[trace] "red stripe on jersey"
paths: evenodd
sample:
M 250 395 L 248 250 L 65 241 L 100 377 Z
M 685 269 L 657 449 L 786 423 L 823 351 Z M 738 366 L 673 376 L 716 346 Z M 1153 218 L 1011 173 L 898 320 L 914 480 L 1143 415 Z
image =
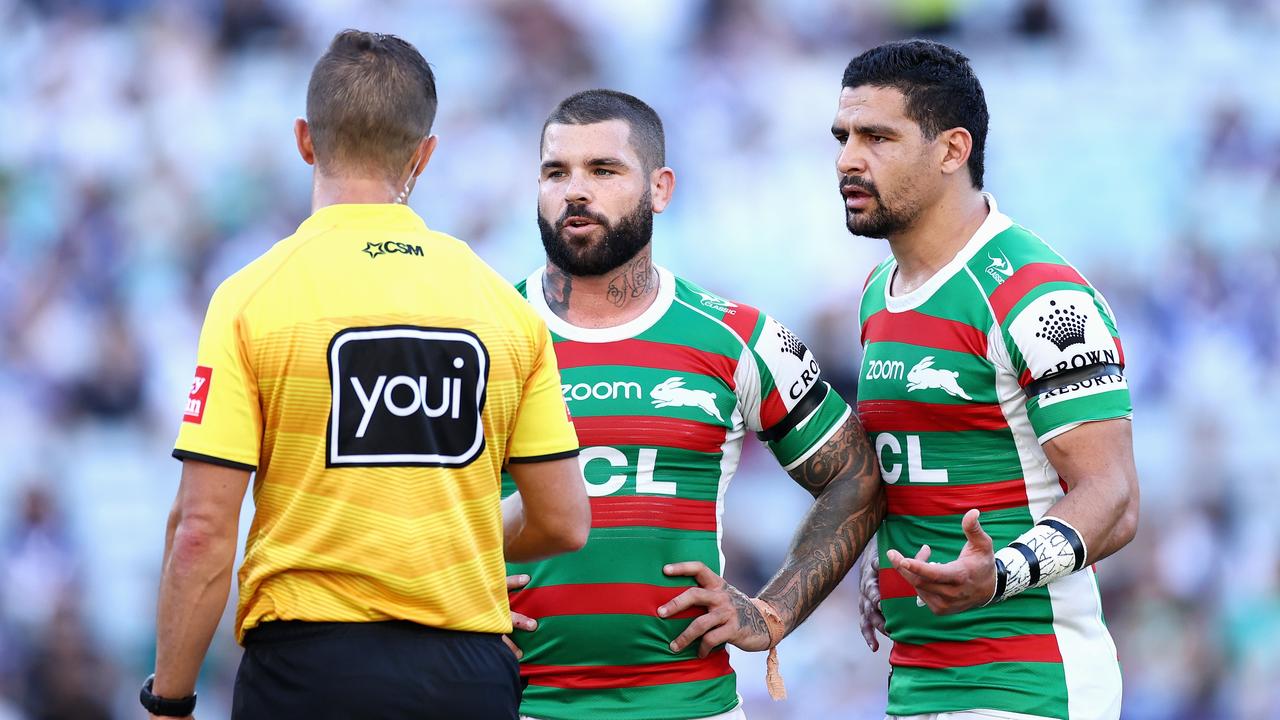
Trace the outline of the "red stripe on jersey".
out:
M 1120 337 L 1114 336 L 1113 337 L 1119 356 L 1119 363 L 1122 368 L 1125 367 L 1124 353 Z
M 976 508 L 984 512 L 1026 506 L 1028 502 L 1024 480 L 1020 478 L 1013 480 L 973 484 L 945 485 L 886 485 L 888 513 L 894 515 L 932 516 L 965 514 L 968 510 Z
M 862 327 L 863 344 L 871 342 L 895 342 L 925 347 L 973 354 L 985 358 L 987 353 L 988 336 L 985 332 L 966 324 L 913 311 L 893 313 L 883 309 L 871 315 Z
M 869 432 L 899 431 L 904 432 L 952 432 L 974 430 L 1000 430 L 1008 427 L 1000 406 L 996 404 L 973 403 L 956 405 L 897 400 L 865 400 L 859 402 L 857 408 L 860 420 Z
M 1051 263 L 1031 263 L 1021 267 L 992 293 L 989 299 L 998 323 L 1002 325 L 1016 304 L 1032 290 L 1041 284 L 1060 281 L 1076 283 L 1080 285 L 1088 285 L 1085 280 L 1073 267 Z
M 731 384 L 738 359 L 681 345 L 633 339 L 627 339 L 608 343 L 585 343 L 573 341 L 559 341 L 554 346 L 558 364 L 561 369 L 603 365 L 610 365 L 664 369 L 674 372 L 698 374 L 725 379 Z
M 882 599 L 891 599 L 916 596 L 916 591 L 912 585 L 902 577 L 894 567 L 879 569 L 878 580 Z
M 759 322 L 761 312 L 757 309 L 746 305 L 740 304 L 730 310 L 735 311 L 731 314 L 727 312 L 721 320 L 734 331 L 745 343 L 749 343 Z
M 788 411 L 776 386 L 763 399 L 760 410 L 760 418 L 761 426 L 764 430 L 768 430 L 787 417 Z
M 672 497 L 632 496 L 607 496 L 590 498 L 591 512 L 591 524 L 592 528 L 634 526 L 706 531 L 715 531 L 717 527 L 716 518 L 716 502 Z
M 966 666 L 972 666 L 996 662 L 1044 662 L 1061 663 L 1062 659 L 1055 634 L 1041 634 L 994 638 L 982 638 L 965 641 L 942 641 L 917 645 L 896 642 L 890 654 L 890 665 L 898 666 L 939 669 Z
M 610 689 L 649 686 L 707 680 L 726 676 L 732 673 L 727 652 L 720 648 L 704 658 L 642 665 L 612 666 L 557 666 L 522 663 L 520 667 L 521 674 L 532 685 L 555 687 L 567 689 Z
M 1032 375 L 1029 370 L 1023 370 L 1020 376 L 1018 381 L 1020 386 L 1024 388 L 1031 383 L 1034 379 Z
M 711 453 L 720 451 L 726 436 L 726 427 L 690 420 L 657 416 L 612 416 L 587 417 L 575 416 L 574 423 L 582 447 L 606 445 L 640 445 L 678 448 Z
M 510 594 L 511 610 L 536 618 L 567 615 L 594 615 L 621 614 L 657 617 L 657 608 L 690 588 L 686 586 L 671 587 L 634 583 L 603 583 L 599 584 L 571 584 L 526 588 Z M 694 606 L 672 616 L 668 619 L 684 619 L 697 617 L 705 613 L 705 608 Z

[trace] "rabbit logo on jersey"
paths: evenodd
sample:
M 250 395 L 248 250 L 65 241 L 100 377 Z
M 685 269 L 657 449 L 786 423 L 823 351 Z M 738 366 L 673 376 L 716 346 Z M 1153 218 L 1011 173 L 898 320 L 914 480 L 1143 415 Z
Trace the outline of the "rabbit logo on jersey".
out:
M 348 329 L 334 335 L 329 352 L 331 403 L 327 449 L 327 466 L 374 466 L 401 465 L 460 467 L 471 463 L 485 446 L 481 414 L 484 404 L 488 365 L 487 351 L 477 336 L 465 330 L 397 326 L 393 327 Z
M 656 408 L 675 407 L 697 407 L 723 423 L 723 418 L 715 402 L 716 394 L 709 391 L 684 388 L 685 382 L 683 378 L 678 376 L 669 378 L 653 388 L 650 393 L 652 403 Z
M 912 367 L 906 376 L 908 392 L 929 389 L 941 389 L 949 395 L 967 400 L 973 400 L 958 383 L 959 372 L 933 367 L 935 360 L 934 356 L 926 356 Z

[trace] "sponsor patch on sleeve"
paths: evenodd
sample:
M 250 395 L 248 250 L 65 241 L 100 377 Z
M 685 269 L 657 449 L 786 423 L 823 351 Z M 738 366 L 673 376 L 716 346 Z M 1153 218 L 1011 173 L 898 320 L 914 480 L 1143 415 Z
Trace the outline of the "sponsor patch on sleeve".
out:
M 197 365 L 184 412 L 183 421 L 195 424 L 201 424 L 208 398 L 212 372 L 212 367 Z
M 1080 290 L 1055 290 L 1038 297 L 1026 306 L 1010 324 L 1009 332 L 1026 362 L 1026 367 L 1033 379 L 1067 371 L 1102 364 L 1121 364 L 1119 350 L 1090 294 Z
M 776 387 L 786 409 L 790 411 L 820 379 L 820 369 L 816 358 L 803 342 L 787 328 L 768 315 L 753 350 L 763 359 L 774 379 Z

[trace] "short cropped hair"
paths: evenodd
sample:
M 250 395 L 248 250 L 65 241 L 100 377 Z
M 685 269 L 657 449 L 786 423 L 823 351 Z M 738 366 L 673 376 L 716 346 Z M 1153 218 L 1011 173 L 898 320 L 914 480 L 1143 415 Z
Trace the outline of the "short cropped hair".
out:
M 396 36 L 348 29 L 337 34 L 328 49 L 315 65 L 308 85 L 306 110 L 318 166 L 326 172 L 363 172 L 397 176 L 408 162 L 416 144 L 430 133 L 437 109 L 436 83 L 431 67 L 413 45 Z
M 629 140 L 648 171 L 665 166 L 665 139 L 662 121 L 652 107 L 632 95 L 607 89 L 593 89 L 574 94 L 559 103 L 544 123 L 542 131 L 545 139 L 546 128 L 552 124 L 584 125 L 614 120 L 623 120 L 628 124 L 630 131 Z
M 985 141 L 988 129 L 989 117 L 984 92 L 966 57 L 955 49 L 934 41 L 915 39 L 882 44 L 855 57 L 845 68 L 841 87 L 852 88 L 864 85 L 898 90 L 905 96 L 907 116 L 920 127 L 925 137 L 933 139 L 943 130 L 958 127 L 964 127 L 972 136 L 973 146 L 967 163 L 973 187 L 980 189 L 983 185 Z

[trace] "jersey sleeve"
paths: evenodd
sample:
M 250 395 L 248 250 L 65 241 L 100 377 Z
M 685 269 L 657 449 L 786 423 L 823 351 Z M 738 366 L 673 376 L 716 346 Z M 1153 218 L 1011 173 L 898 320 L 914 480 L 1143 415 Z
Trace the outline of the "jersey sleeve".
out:
M 748 339 L 747 358 L 738 367 L 747 367 L 749 373 L 738 381 L 740 403 L 746 425 L 764 441 L 784 468 L 790 470 L 804 461 L 830 437 L 850 413 L 849 405 L 822 379 L 819 364 L 810 349 L 787 328 L 770 316 L 761 313 L 752 336 Z
M 506 462 L 515 463 L 545 461 L 576 456 L 580 446 L 561 392 L 559 371 L 549 331 L 540 319 L 536 319 L 533 337 L 534 349 L 531 370 L 524 383 L 522 395 L 511 434 L 508 441 Z
M 173 454 L 175 458 L 196 460 L 252 471 L 258 466 L 263 426 L 257 381 L 249 362 L 244 342 L 238 304 L 224 284 L 211 299 L 202 330 L 197 353 L 197 364 Z
M 1132 416 L 1132 408 L 1128 386 L 1124 374 L 1124 358 L 1114 316 L 1102 295 L 1088 284 L 1055 278 L 1034 286 L 1013 305 L 1000 323 L 1000 332 L 1009 353 L 1010 369 L 1025 392 L 1028 416 L 1039 441 L 1043 443 L 1085 422 Z

